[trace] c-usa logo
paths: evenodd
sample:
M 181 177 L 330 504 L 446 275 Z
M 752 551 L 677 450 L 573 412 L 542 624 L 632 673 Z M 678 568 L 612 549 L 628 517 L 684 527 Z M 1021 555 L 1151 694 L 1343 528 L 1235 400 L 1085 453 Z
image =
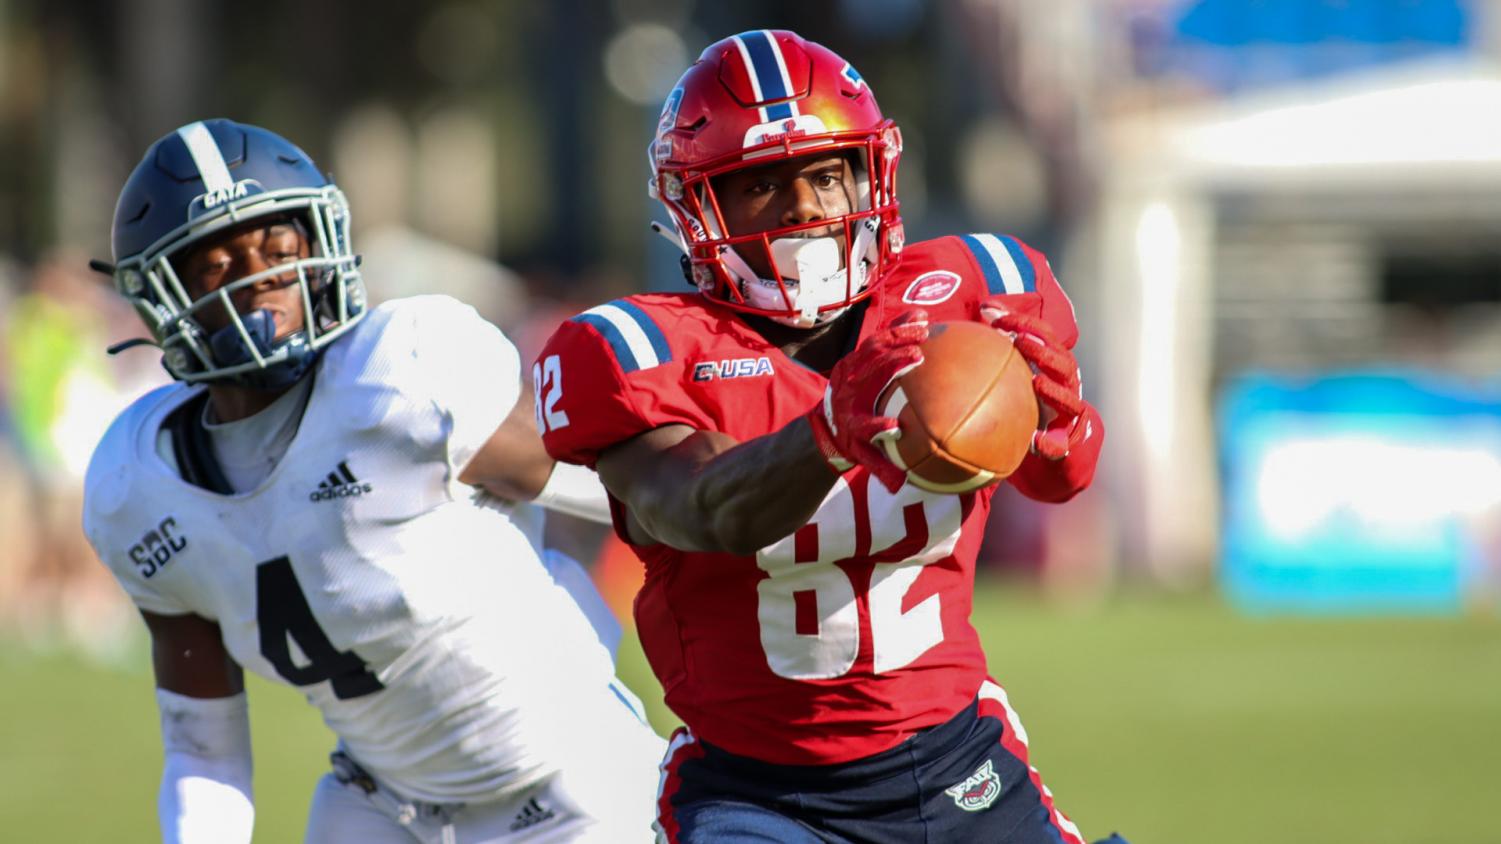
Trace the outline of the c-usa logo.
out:
M 987 759 L 976 772 L 957 785 L 948 788 L 944 791 L 951 796 L 960 809 L 970 812 L 976 812 L 988 809 L 1001 793 L 1002 785 L 999 776 L 993 771 L 993 761 Z
M 768 356 L 725 359 L 695 363 L 692 368 L 692 380 L 699 382 L 761 376 L 774 374 L 774 368 Z

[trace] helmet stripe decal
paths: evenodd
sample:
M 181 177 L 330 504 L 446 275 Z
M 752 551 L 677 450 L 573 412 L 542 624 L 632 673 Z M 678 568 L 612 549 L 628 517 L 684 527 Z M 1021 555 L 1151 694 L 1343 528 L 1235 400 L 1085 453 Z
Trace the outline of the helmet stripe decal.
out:
M 970 234 L 961 238 L 970 251 L 984 275 L 988 291 L 992 294 L 1017 294 L 1035 291 L 1035 273 L 1025 255 L 1020 253 L 1019 248 L 1013 248 L 1010 237 L 999 237 L 989 234 Z
M 770 31 L 762 30 L 760 34 L 764 37 L 769 52 L 775 62 L 777 79 L 781 84 L 782 96 L 791 97 L 794 92 L 787 66 L 780 45 Z M 795 102 L 789 102 L 768 108 L 768 116 L 772 119 L 785 119 L 799 115 L 798 107 Z M 773 111 L 786 108 L 786 113 L 773 113 Z
M 585 323 L 595 328 L 610 345 L 623 372 L 627 373 L 638 370 L 652 368 L 671 360 L 670 349 L 663 334 L 654 321 L 638 308 L 623 300 L 615 301 L 592 308 L 569 320 Z
M 741 55 L 757 101 L 784 99 L 792 95 L 792 86 L 780 46 L 769 30 L 760 30 L 741 34 L 733 37 Z M 789 119 L 800 114 L 794 102 L 785 102 L 759 108 L 761 122 Z
M 198 170 L 207 192 L 227 190 L 233 187 L 233 182 L 223 155 L 208 128 L 200 121 L 178 128 L 177 133 L 186 146 Z

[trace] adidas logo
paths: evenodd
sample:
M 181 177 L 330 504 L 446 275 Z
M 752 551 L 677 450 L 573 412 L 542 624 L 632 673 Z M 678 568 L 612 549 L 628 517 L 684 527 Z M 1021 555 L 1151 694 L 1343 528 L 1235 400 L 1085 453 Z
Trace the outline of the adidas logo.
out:
M 514 832 L 531 827 L 555 817 L 554 811 L 541 806 L 535 798 L 531 798 L 527 802 L 520 813 L 518 813 L 510 825 L 509 830 Z
M 361 483 L 353 474 L 345 461 L 341 461 L 335 471 L 330 472 L 326 478 L 318 484 L 318 488 L 309 494 L 309 500 L 315 502 L 358 496 L 373 491 L 373 485 L 367 482 Z

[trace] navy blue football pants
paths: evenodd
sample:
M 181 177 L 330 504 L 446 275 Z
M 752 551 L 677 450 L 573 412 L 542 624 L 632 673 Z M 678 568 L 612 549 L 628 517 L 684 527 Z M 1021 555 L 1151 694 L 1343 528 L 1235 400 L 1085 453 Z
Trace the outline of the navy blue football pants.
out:
M 657 821 L 669 844 L 884 844 L 997 842 L 1001 844 L 1086 844 L 1072 823 L 1053 807 L 1052 797 L 1026 759 L 1026 736 L 999 686 L 987 681 L 976 702 L 945 723 L 923 731 L 894 748 L 854 762 L 827 766 L 779 766 L 732 754 L 695 738 L 683 729 L 674 736 L 666 761 Z

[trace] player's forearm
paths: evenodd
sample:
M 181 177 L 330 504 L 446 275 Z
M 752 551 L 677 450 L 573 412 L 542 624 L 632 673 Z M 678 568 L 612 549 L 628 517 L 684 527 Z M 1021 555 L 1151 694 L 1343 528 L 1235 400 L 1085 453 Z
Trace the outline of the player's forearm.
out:
M 776 432 L 719 451 L 705 438 L 691 437 L 673 448 L 662 463 L 663 470 L 682 477 L 651 485 L 661 493 L 654 501 L 633 510 L 644 527 L 658 540 L 681 550 L 750 554 L 794 532 L 811 518 L 838 477 L 817 453 L 806 419 L 798 419 Z
M 169 752 L 165 754 L 163 775 L 158 798 L 158 815 L 164 844 L 248 844 L 252 837 L 254 811 L 251 787 L 251 765 L 248 756 L 243 760 L 223 760 L 207 759 L 180 752 Z
M 610 509 L 605 490 L 595 472 L 583 466 L 559 462 L 554 467 L 541 491 L 532 499 L 534 503 L 545 508 L 606 525 L 611 523 Z
M 1052 503 L 1060 503 L 1070 499 L 1089 486 L 1094 476 L 1104 437 L 1104 425 L 1098 413 L 1092 406 L 1087 406 L 1077 424 L 1089 426 L 1086 436 L 1062 460 L 1052 461 L 1035 454 L 1028 455 L 1016 472 L 1008 480 L 1024 495 L 1035 500 Z
M 254 815 L 247 700 L 243 693 L 226 698 L 198 699 L 159 689 L 157 695 L 161 713 L 164 766 L 158 801 L 158 812 L 164 844 L 247 844 L 251 839 Z

